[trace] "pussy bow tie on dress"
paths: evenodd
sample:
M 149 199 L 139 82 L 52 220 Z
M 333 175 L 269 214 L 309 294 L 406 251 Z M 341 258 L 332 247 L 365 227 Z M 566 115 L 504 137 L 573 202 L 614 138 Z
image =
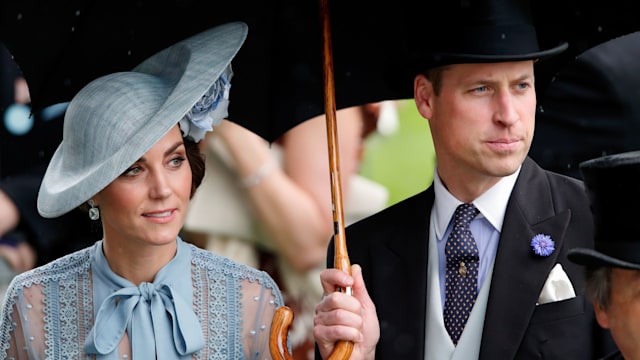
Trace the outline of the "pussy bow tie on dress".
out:
M 85 351 L 90 354 L 104 355 L 108 358 L 117 353 L 117 348 L 126 330 L 130 340 L 133 359 L 167 359 L 186 358 L 203 348 L 204 342 L 200 322 L 193 310 L 192 300 L 191 266 L 191 251 L 182 241 L 178 240 L 178 249 L 175 257 L 157 273 L 154 283 L 144 282 L 137 286 L 112 272 L 99 245 L 93 263 L 94 300 L 100 304 L 93 326 L 85 342 Z
M 174 293 L 171 287 L 167 285 L 156 285 L 145 282 L 136 287 L 130 287 L 121 289 L 109 296 L 100 307 L 94 326 L 89 336 L 87 345 L 96 350 L 87 352 L 104 355 L 113 352 L 117 347 L 126 329 L 130 330 L 133 359 L 160 358 L 176 352 L 180 355 L 189 355 L 203 348 L 204 343 L 198 320 L 191 306 Z M 165 326 L 158 326 L 165 322 L 171 322 Z M 172 336 L 173 342 L 168 341 Z

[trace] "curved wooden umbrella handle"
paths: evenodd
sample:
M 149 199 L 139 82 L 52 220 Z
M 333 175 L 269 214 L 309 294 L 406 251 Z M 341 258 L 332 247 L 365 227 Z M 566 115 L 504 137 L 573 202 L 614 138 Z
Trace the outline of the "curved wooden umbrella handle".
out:
M 293 321 L 294 315 L 293 310 L 286 306 L 280 306 L 275 312 L 270 330 L 269 343 L 269 347 L 272 358 L 276 360 L 293 360 L 293 356 L 289 351 L 287 345 L 287 338 L 290 327 Z M 344 360 L 349 359 L 353 350 L 354 346 L 353 342 L 347 341 L 339 341 L 327 360 Z M 337 245 L 334 260 L 334 267 L 342 270 L 351 273 L 350 265 L 346 250 L 345 242 L 335 242 L 343 245 Z M 343 291 L 351 292 L 351 289 L 344 289 Z
M 287 346 L 287 336 L 294 317 L 293 310 L 286 306 L 282 306 L 277 309 L 274 315 L 270 331 L 269 346 L 271 357 L 276 360 L 293 360 L 293 357 Z M 344 341 L 340 341 L 328 359 L 331 360 L 337 360 L 348 359 L 352 353 L 354 344 L 352 342 Z
M 294 317 L 293 310 L 286 306 L 282 306 L 277 309 L 274 315 L 270 331 L 269 344 L 270 352 L 273 359 L 280 360 L 293 360 L 293 356 L 289 352 L 287 345 L 287 336 Z

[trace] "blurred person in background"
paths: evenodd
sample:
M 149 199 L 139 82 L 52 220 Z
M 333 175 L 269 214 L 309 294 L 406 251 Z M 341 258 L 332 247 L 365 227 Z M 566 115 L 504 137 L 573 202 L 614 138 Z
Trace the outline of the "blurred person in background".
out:
M 640 200 L 640 151 L 633 151 L 591 159 L 580 164 L 580 170 L 583 176 L 594 217 L 595 229 L 595 244 L 593 248 L 573 248 L 568 255 L 570 260 L 585 267 L 587 279 L 587 293 L 593 304 L 598 323 L 604 328 L 609 329 L 619 349 L 602 359 L 618 359 L 635 360 L 640 359 L 640 238 L 637 225 L 638 211 L 631 206 Z
M 91 223 L 81 211 L 74 211 L 55 219 L 45 219 L 37 213 L 36 200 L 38 190 L 47 165 L 57 145 L 62 138 L 62 126 L 65 104 L 50 107 L 38 112 L 31 112 L 29 90 L 26 81 L 6 48 L 0 43 L 0 112 L 1 116 L 0 133 L 0 288 L 6 287 L 11 279 L 16 274 L 40 265 L 92 243 L 99 238 L 99 233 L 92 230 Z
M 326 248 L 333 233 L 333 218 L 325 117 L 321 115 L 308 120 L 293 128 L 272 144 L 242 127 L 226 120 L 208 136 L 205 146 L 207 171 L 217 175 L 206 177 L 194 198 L 185 225 L 186 237 L 203 247 L 246 264 L 266 270 L 277 280 L 285 298 L 285 303 L 295 312 L 289 338 L 293 346 L 293 356 L 297 359 L 313 359 L 313 324 L 314 306 L 323 294 L 318 275 L 325 266 Z M 343 194 L 345 223 L 350 223 L 379 211 L 387 206 L 388 192 L 384 187 L 358 174 L 359 166 L 364 150 L 363 143 L 367 136 L 376 130 L 382 102 L 337 110 L 340 170 Z

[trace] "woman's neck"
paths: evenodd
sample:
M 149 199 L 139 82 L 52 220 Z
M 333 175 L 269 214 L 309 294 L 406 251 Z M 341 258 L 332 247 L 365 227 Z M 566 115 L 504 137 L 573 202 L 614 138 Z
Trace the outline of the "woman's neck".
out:
M 133 246 L 130 244 L 111 243 L 105 236 L 103 243 L 103 252 L 111 270 L 118 275 L 128 280 L 137 285 L 143 282 L 152 282 L 159 270 L 175 257 L 177 250 L 177 242 L 173 242 L 165 245 L 153 245 Z

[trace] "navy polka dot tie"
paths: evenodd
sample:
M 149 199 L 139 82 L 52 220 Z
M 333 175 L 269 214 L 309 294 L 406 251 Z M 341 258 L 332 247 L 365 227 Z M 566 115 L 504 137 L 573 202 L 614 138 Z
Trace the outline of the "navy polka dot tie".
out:
M 460 204 L 455 212 L 453 228 L 446 243 L 445 252 L 446 260 L 445 291 L 444 324 L 454 344 L 457 345 L 477 297 L 477 292 L 479 257 L 476 243 L 469 229 L 469 223 L 479 212 L 473 204 Z

